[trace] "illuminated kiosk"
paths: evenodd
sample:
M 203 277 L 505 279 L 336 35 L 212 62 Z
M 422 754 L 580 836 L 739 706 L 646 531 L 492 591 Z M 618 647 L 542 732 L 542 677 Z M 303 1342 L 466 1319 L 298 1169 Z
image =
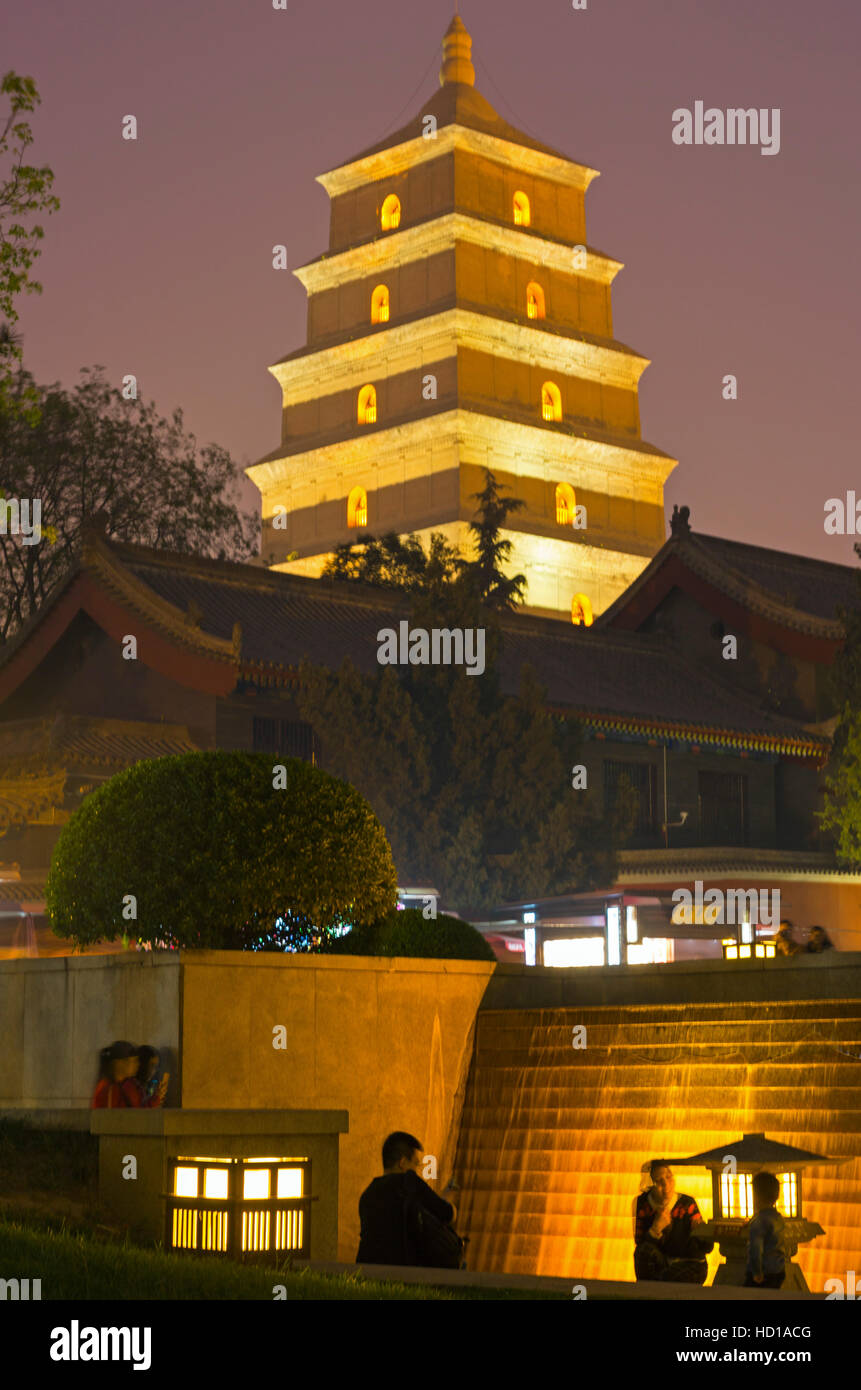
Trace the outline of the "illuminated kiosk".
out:
M 743 1134 L 742 1139 L 674 1162 L 672 1167 L 703 1166 L 711 1170 L 713 1189 L 713 1219 L 702 1228 L 702 1237 L 716 1241 L 724 1260 L 715 1273 L 714 1284 L 740 1285 L 744 1283 L 747 1256 L 748 1222 L 754 1216 L 752 1178 L 759 1171 L 773 1171 L 782 1187 L 776 1206 L 783 1216 L 787 1258 L 786 1275 L 782 1288 L 808 1291 L 802 1269 L 793 1261 L 799 1245 L 825 1234 L 823 1227 L 802 1217 L 802 1169 L 813 1164 L 835 1163 L 841 1161 L 767 1139 L 764 1133 Z M 734 1172 L 726 1171 L 727 1159 L 733 1159 Z
M 163 1240 L 171 1253 L 205 1254 L 276 1264 L 289 1255 L 298 1260 L 337 1260 L 338 1251 L 338 1136 L 349 1131 L 347 1111 L 277 1110 L 195 1110 L 161 1109 L 92 1110 L 89 1129 L 99 1137 L 99 1193 L 101 1205 L 144 1236 Z

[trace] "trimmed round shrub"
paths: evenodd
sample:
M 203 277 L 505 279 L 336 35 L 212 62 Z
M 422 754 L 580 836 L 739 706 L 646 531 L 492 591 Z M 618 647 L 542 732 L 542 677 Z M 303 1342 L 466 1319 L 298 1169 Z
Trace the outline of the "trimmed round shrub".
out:
M 436 919 L 425 919 L 421 910 L 412 908 L 401 910 L 394 909 L 372 924 L 354 927 L 350 932 L 329 941 L 327 949 L 331 953 L 372 956 L 485 960 L 494 961 L 496 957 L 490 945 L 476 928 L 460 918 L 440 913 Z
M 141 762 L 116 776 L 89 796 L 64 829 L 53 853 L 45 897 L 54 932 L 82 944 L 126 936 L 168 947 L 310 950 L 348 924 L 362 926 L 380 918 L 396 900 L 396 874 L 386 834 L 367 802 L 352 786 L 302 761 L 246 752 L 201 752 Z

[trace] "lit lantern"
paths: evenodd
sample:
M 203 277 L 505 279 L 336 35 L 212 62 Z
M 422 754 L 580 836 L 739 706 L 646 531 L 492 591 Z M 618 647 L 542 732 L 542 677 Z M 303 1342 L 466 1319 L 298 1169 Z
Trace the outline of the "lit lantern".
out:
M 722 942 L 723 955 L 725 960 L 758 959 L 775 959 L 775 946 L 773 941 L 747 942 L 740 942 L 733 938 L 724 938 Z
M 307 1258 L 310 1248 L 310 1161 L 306 1158 L 192 1158 L 170 1159 L 169 1191 L 167 1195 L 167 1247 L 173 1251 L 222 1254 L 238 1259 L 270 1258 L 287 1252 Z
M 821 1226 L 803 1217 L 801 1171 L 806 1166 L 836 1162 L 828 1157 L 767 1139 L 764 1133 L 744 1134 L 740 1141 L 728 1142 L 714 1149 L 673 1162 L 673 1166 L 704 1166 L 712 1172 L 713 1219 L 698 1230 L 698 1236 L 716 1241 L 725 1260 L 716 1271 L 714 1284 L 743 1284 L 746 1265 L 749 1221 L 755 1216 L 753 1200 L 753 1176 L 765 1170 L 774 1173 L 781 1188 L 776 1205 L 783 1218 L 787 1258 L 784 1289 L 808 1289 L 801 1268 L 793 1262 L 798 1246 L 825 1233 Z

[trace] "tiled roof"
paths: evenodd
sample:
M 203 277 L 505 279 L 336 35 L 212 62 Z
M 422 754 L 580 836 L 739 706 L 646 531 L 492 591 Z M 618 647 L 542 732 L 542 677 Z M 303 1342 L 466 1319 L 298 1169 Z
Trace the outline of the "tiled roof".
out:
M 610 627 L 658 576 L 665 563 L 674 559 L 746 609 L 785 628 L 837 642 L 843 640 L 843 627 L 837 616 L 838 606 L 852 608 L 860 602 L 855 568 L 710 536 L 693 533 L 670 538 L 629 588 L 596 620 L 599 628 Z
M 692 847 L 654 850 L 626 850 L 619 853 L 617 880 L 621 885 L 650 880 L 657 881 L 744 874 L 757 877 L 803 878 L 843 877 L 857 883 L 861 882 L 861 870 L 839 865 L 833 856 L 825 852 L 765 849 L 749 847 Z
M 691 539 L 720 563 L 739 574 L 789 608 L 826 620 L 835 620 L 838 605 L 850 608 L 858 605 L 859 595 L 855 567 L 695 533 Z
M 82 562 L 91 580 L 109 587 L 112 597 L 144 613 L 148 622 L 181 649 L 215 654 L 235 676 L 266 684 L 289 684 L 301 660 L 337 670 L 347 657 L 360 672 L 377 670 L 378 631 L 396 626 L 407 614 L 407 598 L 392 591 L 278 573 L 258 567 L 101 542 L 90 545 Z M 515 693 L 524 662 L 532 664 L 553 708 L 586 718 L 594 726 L 646 733 L 663 731 L 693 741 L 821 757 L 829 743 L 795 722 L 758 709 L 726 682 L 720 683 L 683 658 L 677 649 L 660 637 L 605 628 L 579 628 L 559 620 L 514 613 L 503 618 L 502 689 Z M 128 761 L 154 755 L 151 739 L 160 740 L 160 752 L 181 751 L 187 731 L 149 725 L 124 725 L 125 733 L 107 735 L 105 723 L 80 721 L 34 737 L 44 749 L 66 738 L 92 756 Z M 17 641 L 12 653 L 0 652 L 0 668 L 21 648 Z M 27 628 L 31 636 L 38 624 L 38 616 Z M 20 745 L 14 752 L 32 758 Z
M 777 741 L 810 740 L 804 729 L 795 722 L 759 710 L 727 684 L 721 684 L 687 663 L 673 647 L 653 636 L 579 628 L 558 620 L 514 614 L 504 620 L 504 645 L 500 671 L 504 690 L 516 692 L 523 663 L 532 663 L 553 707 L 618 720 L 644 720 L 677 726 L 680 732 L 715 730 L 743 731 Z M 267 572 L 250 567 L 170 557 L 118 547 L 136 578 L 181 610 L 194 603 L 202 614 L 202 628 L 218 637 L 227 637 L 237 622 L 242 628 L 242 664 L 276 672 L 295 668 L 302 658 L 336 670 L 347 656 L 357 669 L 367 672 L 377 669 L 377 631 L 394 626 L 406 615 L 406 604 L 391 592 Z
M 475 87 L 459 83 L 449 83 L 441 87 L 422 107 L 419 113 L 400 129 L 343 162 L 342 167 L 412 140 L 422 137 L 425 130 L 424 117 L 431 114 L 436 118 L 438 128 L 455 124 L 571 162 L 568 156 L 526 134 L 503 120 L 490 103 Z

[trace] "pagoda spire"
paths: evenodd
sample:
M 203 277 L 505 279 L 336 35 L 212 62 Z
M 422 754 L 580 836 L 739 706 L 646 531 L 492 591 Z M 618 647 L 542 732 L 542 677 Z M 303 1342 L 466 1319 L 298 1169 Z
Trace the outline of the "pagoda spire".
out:
M 440 86 L 454 83 L 475 86 L 475 70 L 471 60 L 472 39 L 458 13 L 455 14 L 443 39 L 443 61 L 440 73 Z

